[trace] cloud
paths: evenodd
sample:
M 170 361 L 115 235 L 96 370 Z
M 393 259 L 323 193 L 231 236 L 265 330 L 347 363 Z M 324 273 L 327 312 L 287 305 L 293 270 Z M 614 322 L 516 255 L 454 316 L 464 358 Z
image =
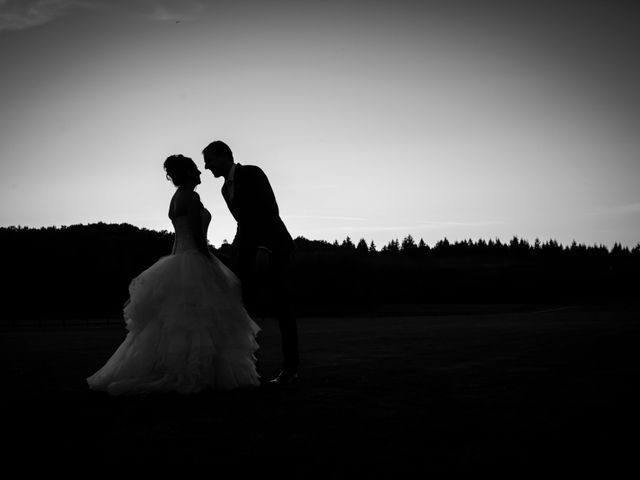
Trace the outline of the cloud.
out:
M 283 188 L 293 191 L 302 191 L 319 190 L 323 190 L 343 188 L 343 187 L 337 184 L 309 184 L 305 185 L 288 185 Z
M 190 0 L 174 1 L 165 1 L 154 2 L 150 5 L 151 10 L 141 15 L 152 21 L 188 21 L 195 20 L 205 9 L 203 2 Z
M 73 8 L 85 6 L 87 2 L 79 0 L 2 0 L 0 3 L 0 32 L 8 30 L 19 30 L 44 24 L 54 20 L 66 14 Z
M 608 207 L 602 207 L 595 209 L 594 213 L 598 215 L 629 215 L 640 214 L 640 204 L 639 202 L 633 203 L 621 205 L 617 205 Z
M 475 228 L 503 224 L 503 221 L 492 220 L 488 221 L 436 221 L 409 223 L 405 224 L 375 225 L 354 225 L 354 224 L 338 226 L 313 228 L 313 231 L 317 232 L 332 231 L 339 231 L 356 233 L 365 232 L 412 232 L 430 230 L 443 230 L 455 228 Z M 348 221 L 366 221 L 367 219 L 356 217 L 305 216 L 286 216 L 286 218 L 311 218 Z
M 505 222 L 494 220 L 490 220 L 488 221 L 433 221 L 419 222 L 417 226 L 423 229 L 439 229 L 455 227 L 482 227 L 501 224 Z
M 282 215 L 289 219 L 303 219 L 326 220 L 349 221 L 367 221 L 367 218 L 357 217 L 333 216 L 311 215 Z
M 117 13 L 149 21 L 159 22 L 188 21 L 197 19 L 206 9 L 204 0 L 0 0 L 0 32 L 4 31 L 19 30 L 46 24 L 80 9 L 91 10 L 102 14 Z
M 414 224 L 377 226 L 363 227 L 350 227 L 355 230 L 360 231 L 412 231 L 435 230 L 443 230 L 453 228 L 469 228 L 482 227 L 504 223 L 497 221 L 488 221 L 486 222 L 423 222 Z

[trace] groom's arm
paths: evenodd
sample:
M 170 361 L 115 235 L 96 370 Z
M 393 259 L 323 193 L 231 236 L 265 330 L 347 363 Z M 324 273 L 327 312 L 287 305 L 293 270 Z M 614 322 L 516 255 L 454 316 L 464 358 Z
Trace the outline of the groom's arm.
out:
M 265 173 L 258 166 L 244 166 L 243 170 L 242 183 L 242 191 L 238 190 L 240 197 L 236 200 L 236 204 L 238 224 L 233 244 L 235 248 L 259 248 L 258 255 L 272 253 L 271 248 L 261 244 L 260 240 L 269 229 L 273 228 L 273 222 L 278 216 L 278 208 L 272 188 Z
M 250 218 L 256 223 L 267 221 L 278 215 L 278 208 L 272 188 L 266 175 L 258 166 L 247 167 L 246 175 L 244 181 L 244 201 L 240 203 L 240 208 L 245 210 L 240 213 L 245 218 Z
M 256 204 L 260 207 L 259 216 L 256 223 L 261 229 L 270 228 L 270 220 L 278 216 L 278 209 L 274 193 L 266 174 L 258 167 L 256 167 L 255 178 Z M 257 258 L 258 263 L 266 263 L 265 256 L 271 254 L 272 250 L 266 246 L 259 244 Z M 259 224 L 264 223 L 264 225 Z

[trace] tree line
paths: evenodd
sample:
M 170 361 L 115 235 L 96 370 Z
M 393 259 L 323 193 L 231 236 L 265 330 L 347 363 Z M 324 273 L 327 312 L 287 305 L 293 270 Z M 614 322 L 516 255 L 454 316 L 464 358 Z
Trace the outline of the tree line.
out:
M 364 254 L 371 254 L 406 255 L 410 256 L 421 255 L 460 257 L 467 256 L 527 256 L 536 255 L 540 257 L 568 258 L 577 256 L 587 259 L 624 258 L 630 260 L 634 258 L 640 258 L 640 243 L 631 249 L 616 242 L 610 250 L 602 244 L 589 246 L 574 241 L 566 247 L 552 238 L 543 243 L 540 239 L 535 239 L 532 244 L 527 240 L 515 236 L 508 242 L 502 242 L 499 238 L 487 240 L 479 239 L 475 241 L 471 239 L 456 241 L 452 243 L 446 238 L 440 240 L 432 247 L 426 244 L 422 238 L 417 243 L 412 235 L 408 235 L 401 241 L 395 239 L 391 240 L 379 250 L 372 240 L 369 244 L 363 237 L 355 244 L 348 235 L 341 243 L 336 240 L 332 243 L 322 240 L 309 240 L 303 237 L 299 237 L 295 240 L 298 249 L 325 251 L 329 251 Z
M 404 310 L 406 306 L 445 303 L 524 303 L 623 302 L 634 301 L 640 286 L 640 244 L 631 249 L 617 243 L 610 249 L 602 245 L 560 244 L 554 240 L 529 242 L 516 236 L 506 243 L 498 239 L 450 242 L 445 238 L 431 246 L 409 235 L 401 240 L 395 239 L 380 248 L 364 239 L 354 242 L 349 236 L 341 241 L 312 240 L 302 237 L 295 238 L 296 249 L 293 265 L 292 297 L 299 315 L 371 314 L 383 308 L 387 311 Z M 171 252 L 174 233 L 139 228 L 128 224 L 94 224 L 39 228 L 14 227 L 0 228 L 0 241 L 6 254 L 3 323 L 36 318 L 119 318 L 128 295 L 128 282 L 160 257 Z M 217 248 L 209 247 L 219 259 L 231 267 L 231 245 L 224 244 Z M 264 288 L 260 304 L 265 315 L 269 314 L 268 288 Z

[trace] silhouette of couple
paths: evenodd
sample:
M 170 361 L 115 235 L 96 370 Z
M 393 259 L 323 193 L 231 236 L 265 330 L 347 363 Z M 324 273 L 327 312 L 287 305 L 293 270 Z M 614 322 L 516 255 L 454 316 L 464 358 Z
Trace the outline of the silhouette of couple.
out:
M 195 393 L 209 388 L 226 390 L 260 385 L 260 376 L 256 367 L 257 333 L 261 330 L 249 315 L 257 294 L 256 263 L 267 264 L 272 287 L 274 312 L 280 327 L 283 359 L 281 372 L 269 383 L 280 385 L 296 382 L 299 362 L 297 325 L 290 303 L 287 278 L 290 256 L 294 248 L 293 240 L 281 219 L 275 197 L 267 177 L 259 167 L 235 163 L 231 149 L 223 141 L 214 141 L 203 150 L 204 165 L 216 178 L 225 177 L 221 193 L 237 223 L 237 232 L 233 242 L 235 274 L 208 251 L 207 236 L 211 215 L 194 189 L 200 182 L 201 172 L 191 158 L 173 154 L 163 163 L 167 176 L 177 188 L 169 207 L 169 216 L 175 229 L 175 239 L 171 255 L 163 257 L 131 281 L 129 288 L 130 297 L 123 310 L 128 335 L 104 366 L 87 380 L 91 389 L 105 391 L 111 394 L 143 394 L 159 391 L 185 393 Z

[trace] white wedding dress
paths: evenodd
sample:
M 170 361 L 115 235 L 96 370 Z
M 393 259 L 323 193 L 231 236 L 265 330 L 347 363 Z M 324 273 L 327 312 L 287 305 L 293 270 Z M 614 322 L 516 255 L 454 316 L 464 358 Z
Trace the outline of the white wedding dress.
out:
M 242 303 L 240 283 L 236 275 L 216 258 L 208 259 L 197 249 L 186 215 L 173 219 L 176 237 L 175 253 L 161 258 L 132 281 L 129 287 L 130 298 L 123 311 L 128 332 L 125 339 L 105 365 L 87 380 L 90 389 L 105 391 L 111 394 L 143 394 L 159 391 L 185 393 L 195 393 L 208 388 L 230 390 L 238 387 L 259 386 L 259 376 L 256 370 L 254 353 L 259 348 L 255 338 L 260 329 L 247 313 Z M 203 208 L 202 224 L 204 237 L 212 216 Z

